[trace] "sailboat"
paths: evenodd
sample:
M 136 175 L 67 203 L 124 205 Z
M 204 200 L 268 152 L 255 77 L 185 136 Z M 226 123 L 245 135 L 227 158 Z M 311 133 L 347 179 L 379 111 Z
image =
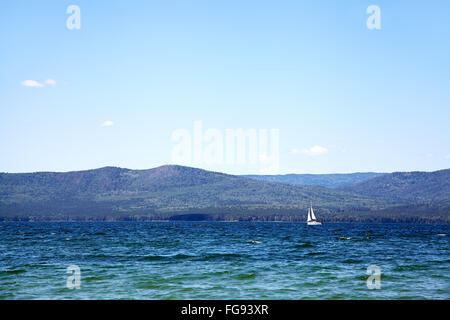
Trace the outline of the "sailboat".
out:
M 318 221 L 317 220 L 312 207 L 312 201 L 311 204 L 309 208 L 308 209 L 307 221 L 307 225 L 322 225 L 322 222 Z

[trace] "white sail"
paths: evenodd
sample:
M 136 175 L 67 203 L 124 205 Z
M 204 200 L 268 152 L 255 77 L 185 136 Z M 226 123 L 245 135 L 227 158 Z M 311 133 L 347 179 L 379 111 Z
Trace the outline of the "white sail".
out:
M 308 222 L 312 221 L 311 216 L 311 210 L 312 209 L 308 208 L 308 212 L 307 219 Z
M 318 221 L 317 220 L 312 207 L 312 202 L 309 208 L 308 208 L 307 225 L 312 225 L 310 226 L 317 225 L 322 225 L 322 222 Z
M 316 219 L 312 206 L 311 208 L 311 218 L 312 220 L 316 220 Z

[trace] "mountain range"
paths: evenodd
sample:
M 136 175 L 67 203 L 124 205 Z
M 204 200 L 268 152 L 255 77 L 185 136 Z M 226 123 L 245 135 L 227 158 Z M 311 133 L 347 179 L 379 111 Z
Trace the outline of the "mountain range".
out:
M 296 174 L 274 175 L 242 175 L 246 177 L 264 181 L 276 182 L 301 186 L 321 186 L 331 188 L 336 188 L 361 182 L 379 176 L 383 175 L 386 173 L 365 172 L 359 173 L 341 174 Z
M 167 165 L 147 170 L 135 170 L 113 167 L 71 172 L 0 173 L 0 220 L 140 220 L 215 220 L 234 221 L 238 220 L 253 221 L 304 221 L 308 205 L 312 202 L 319 218 L 328 221 L 379 221 L 430 222 L 450 222 L 450 169 L 432 172 L 363 173 L 332 175 L 295 175 L 286 180 L 286 176 L 276 180 L 273 176 L 239 176 L 174 165 Z

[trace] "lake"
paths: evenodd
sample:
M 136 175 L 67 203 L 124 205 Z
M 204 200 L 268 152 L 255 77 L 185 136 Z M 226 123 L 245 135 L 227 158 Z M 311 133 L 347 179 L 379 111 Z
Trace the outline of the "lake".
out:
M 308 228 L 305 223 L 197 222 L 0 222 L 0 299 L 450 299 L 450 241 L 449 237 L 450 225 L 331 223 Z M 79 270 L 80 289 L 68 289 L 66 280 L 72 276 L 69 286 L 77 283 L 73 273 L 67 273 L 68 266 Z M 370 265 L 371 272 L 380 272 L 379 280 L 370 278 L 369 287 L 379 284 L 379 289 L 369 289 L 367 281 L 371 275 L 367 270 Z

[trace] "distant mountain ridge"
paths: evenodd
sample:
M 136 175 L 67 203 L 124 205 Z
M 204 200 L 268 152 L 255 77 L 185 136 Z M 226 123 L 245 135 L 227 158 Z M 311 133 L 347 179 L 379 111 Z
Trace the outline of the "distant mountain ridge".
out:
M 312 200 L 319 218 L 329 221 L 450 221 L 448 170 L 430 173 L 414 173 L 410 180 L 401 178 L 412 173 L 384 174 L 355 184 L 337 188 L 328 188 L 320 186 L 299 186 L 267 181 L 182 166 L 168 165 L 146 170 L 135 170 L 112 167 L 72 172 L 0 173 L 0 220 L 181 220 L 185 219 L 214 220 L 273 220 L 304 221 L 307 207 Z M 390 181 L 398 181 L 393 185 Z
M 0 216 L 15 213 L 59 216 L 96 214 L 100 211 L 104 214 L 116 216 L 121 215 L 157 216 L 164 218 L 173 213 L 212 212 L 218 213 L 232 211 L 249 212 L 280 211 L 306 207 L 311 200 L 322 204 L 323 210 L 332 211 L 340 208 L 355 208 L 366 210 L 376 205 L 376 201 L 340 191 L 319 187 L 299 187 L 255 180 L 247 178 L 182 166 L 167 165 L 147 170 L 134 170 L 110 167 L 91 170 L 62 173 L 45 172 L 18 174 L 0 174 Z M 48 212 L 41 212 L 44 207 Z M 340 203 L 339 208 L 335 204 Z
M 273 175 L 242 175 L 245 177 L 265 181 L 275 182 L 288 184 L 302 186 L 319 186 L 331 188 L 336 188 L 357 183 L 363 181 L 371 179 L 378 176 L 384 175 L 387 173 L 363 172 L 357 172 L 359 173 L 339 174 L 295 174 Z
M 347 192 L 355 193 L 377 199 L 389 199 L 396 202 L 430 204 L 428 203 L 441 204 L 450 203 L 450 169 L 431 172 L 397 172 L 377 177 L 351 185 L 345 186 L 338 189 Z

